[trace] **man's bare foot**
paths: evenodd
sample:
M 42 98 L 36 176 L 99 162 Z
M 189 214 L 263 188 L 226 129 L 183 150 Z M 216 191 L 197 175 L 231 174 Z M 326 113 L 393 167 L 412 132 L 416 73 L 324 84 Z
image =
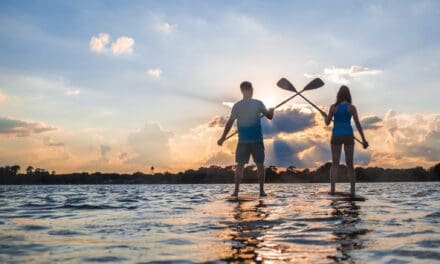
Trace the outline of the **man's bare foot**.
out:
M 268 195 L 263 191 L 260 191 L 260 196 L 263 196 L 261 197 L 266 196 Z

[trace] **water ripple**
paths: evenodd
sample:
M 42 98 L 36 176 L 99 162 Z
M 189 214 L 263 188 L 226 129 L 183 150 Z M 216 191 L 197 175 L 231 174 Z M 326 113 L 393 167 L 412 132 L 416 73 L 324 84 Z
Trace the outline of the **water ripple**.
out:
M 374 262 L 395 263 L 440 261 L 440 183 L 359 183 L 358 193 L 367 197 L 367 201 L 353 201 L 328 196 L 327 184 L 271 184 L 267 186 L 268 197 L 258 198 L 256 185 L 242 185 L 245 199 L 227 200 L 232 185 L 124 185 L 0 186 L 0 263 L 71 262 L 106 262 L 133 263 L 145 261 L 158 263 L 219 262 L 308 262 L 312 263 L 357 262 Z M 348 184 L 339 184 L 338 189 L 348 189 Z

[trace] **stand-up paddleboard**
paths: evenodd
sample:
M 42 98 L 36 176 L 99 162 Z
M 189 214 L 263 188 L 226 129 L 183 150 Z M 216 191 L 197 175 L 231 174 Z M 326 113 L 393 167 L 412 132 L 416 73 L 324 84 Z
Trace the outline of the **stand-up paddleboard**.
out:
M 334 200 L 345 201 L 365 201 L 368 199 L 364 197 L 356 194 L 353 198 L 349 192 L 336 192 L 333 194 L 332 194 L 329 192 L 317 192 L 316 195 L 324 195 L 328 196 L 332 199 Z
M 269 197 L 267 196 L 260 196 L 259 193 L 239 193 L 239 195 L 237 196 L 228 196 L 226 197 L 226 201 L 231 202 L 246 202 L 255 201 Z

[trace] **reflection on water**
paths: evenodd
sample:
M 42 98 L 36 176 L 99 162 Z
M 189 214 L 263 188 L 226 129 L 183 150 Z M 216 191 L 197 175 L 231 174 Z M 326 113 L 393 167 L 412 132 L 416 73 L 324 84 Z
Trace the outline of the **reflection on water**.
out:
M 339 262 L 352 260 L 350 253 L 353 250 L 363 248 L 362 240 L 358 239 L 369 230 L 356 228 L 356 224 L 360 221 L 360 206 L 356 202 L 345 199 L 331 199 L 329 203 L 329 208 L 332 208 L 331 215 L 328 219 L 324 218 L 300 218 L 298 223 L 293 220 L 285 225 L 300 226 L 306 227 L 302 231 L 311 232 L 331 233 L 335 236 L 331 240 L 335 242 L 334 246 L 330 246 L 330 250 L 326 249 L 331 243 L 324 242 L 316 243 L 312 240 L 308 241 L 303 234 L 290 234 L 287 232 L 282 235 L 273 236 L 276 231 L 269 232 L 276 225 L 281 224 L 281 220 L 277 221 L 270 220 L 271 211 L 271 207 L 266 203 L 271 201 L 270 198 L 261 198 L 254 201 L 237 201 L 233 211 L 233 217 L 235 221 L 227 222 L 228 230 L 226 230 L 231 241 L 231 250 L 228 257 L 221 260 L 232 262 L 247 262 L 276 261 L 286 261 L 286 262 L 311 260 L 323 262 L 330 262 L 335 261 Z M 306 249 L 301 246 L 301 244 L 310 245 L 321 245 L 321 249 L 317 250 L 313 256 L 309 256 L 302 254 Z M 311 227 L 301 222 L 320 222 L 329 220 L 328 227 Z M 279 236 L 290 237 L 291 239 L 279 240 Z M 282 219 L 279 211 L 276 219 Z M 283 228 L 280 230 L 289 230 Z M 328 237 L 328 234 L 323 236 Z
M 351 251 L 356 249 L 358 250 L 363 248 L 362 240 L 359 239 L 360 236 L 365 234 L 368 230 L 364 229 L 360 229 L 356 227 L 357 223 L 361 221 L 360 216 L 360 206 L 353 201 L 341 200 L 335 200 L 331 202 L 331 206 L 334 210 L 331 215 L 337 216 L 341 216 L 342 220 L 338 226 L 334 231 L 335 239 L 340 244 L 337 248 L 340 253 L 332 259 L 339 261 L 347 261 L 352 260 L 350 253 Z
M 231 252 L 231 256 L 222 260 L 229 261 L 261 261 L 262 257 L 257 254 L 257 249 L 262 247 L 262 242 L 264 242 L 264 233 L 266 229 L 272 228 L 272 223 L 264 221 L 270 213 L 269 210 L 265 204 L 263 199 L 259 199 L 256 204 L 249 202 L 238 202 L 234 209 L 233 217 L 235 221 L 229 223 L 228 225 L 231 230 L 230 236 L 232 241 Z
M 377 262 L 391 263 L 422 262 L 431 263 L 440 260 L 440 183 L 382 183 L 366 184 L 360 183 L 357 191 L 369 200 L 362 202 L 348 201 L 325 193 L 329 187 L 325 184 L 269 184 L 266 189 L 271 195 L 261 199 L 254 193 L 256 186 L 243 184 L 243 193 L 252 199 L 232 202 L 227 199 L 231 185 L 136 185 L 38 186 L 0 186 L 0 263 L 97 262 L 139 263 L 152 261 L 175 262 L 268 262 L 326 263 Z M 337 188 L 348 189 L 347 185 L 342 184 Z

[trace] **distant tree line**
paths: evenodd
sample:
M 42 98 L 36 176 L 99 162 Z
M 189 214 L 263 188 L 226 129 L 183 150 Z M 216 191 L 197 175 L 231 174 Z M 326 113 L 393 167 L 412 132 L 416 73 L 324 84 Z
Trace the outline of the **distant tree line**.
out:
M 230 166 L 222 167 L 218 166 L 202 167 L 196 170 L 192 169 L 177 173 L 155 173 L 147 174 L 140 172 L 129 174 L 105 173 L 96 172 L 92 173 L 84 172 L 80 173 L 58 174 L 53 171 L 50 173 L 43 169 L 28 166 L 23 173 L 19 173 L 21 168 L 17 165 L 0 167 L 0 184 L 4 185 L 7 184 L 164 184 L 229 183 L 233 183 L 234 179 L 234 166 Z M 406 169 L 388 169 L 377 167 L 356 167 L 356 173 L 358 182 L 384 182 L 407 181 L 440 181 L 440 162 L 427 170 L 422 167 L 418 167 Z M 266 168 L 266 183 L 299 183 L 328 182 L 331 163 L 329 162 L 324 164 L 315 170 L 305 169 L 299 169 L 294 166 L 281 170 L 275 166 L 270 166 Z M 245 168 L 243 183 L 257 183 L 256 169 L 254 165 L 250 165 Z M 338 182 L 347 182 L 346 167 L 341 164 L 337 179 Z

